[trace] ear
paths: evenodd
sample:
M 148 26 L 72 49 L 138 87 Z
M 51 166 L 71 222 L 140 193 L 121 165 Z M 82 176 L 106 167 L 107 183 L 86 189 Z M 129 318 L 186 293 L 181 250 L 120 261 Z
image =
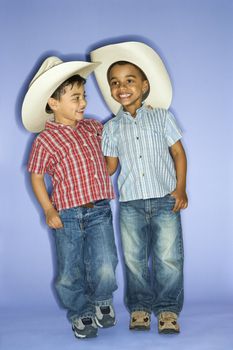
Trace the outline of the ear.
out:
M 50 97 L 48 101 L 48 104 L 52 111 L 56 111 L 58 107 L 59 101 L 51 97 Z
M 144 80 L 143 83 L 142 89 L 143 93 L 144 94 L 148 92 L 149 88 L 149 84 L 148 80 Z

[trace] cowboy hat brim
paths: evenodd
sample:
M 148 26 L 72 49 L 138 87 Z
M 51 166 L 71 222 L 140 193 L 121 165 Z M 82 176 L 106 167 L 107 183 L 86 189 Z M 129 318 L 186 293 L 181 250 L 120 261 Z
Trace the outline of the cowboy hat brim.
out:
M 107 78 L 107 73 L 108 69 L 114 62 L 121 61 L 127 61 L 132 63 L 139 67 L 145 74 L 150 84 L 150 90 L 148 95 L 145 100 L 145 103 L 155 108 L 163 108 L 168 109 L 171 103 L 172 97 L 172 87 L 168 73 L 160 57 L 152 48 L 145 44 L 140 42 L 125 42 L 116 44 L 104 46 L 93 51 L 90 54 L 92 62 L 97 61 L 101 62 L 101 64 L 95 71 L 95 76 L 100 89 L 105 101 L 113 114 L 117 114 L 121 106 L 121 105 L 112 98 L 109 85 Z
M 56 65 L 46 71 L 35 79 L 34 79 L 27 92 L 24 99 L 22 107 L 22 120 L 25 127 L 28 130 L 36 133 L 41 131 L 44 129 L 46 121 L 53 119 L 53 115 L 47 113 L 45 109 L 47 104 L 48 100 L 55 90 L 66 80 L 70 77 L 77 74 L 86 79 L 88 75 L 94 71 L 94 70 L 100 63 L 95 62 L 95 63 L 80 61 L 63 62 L 61 63 Z

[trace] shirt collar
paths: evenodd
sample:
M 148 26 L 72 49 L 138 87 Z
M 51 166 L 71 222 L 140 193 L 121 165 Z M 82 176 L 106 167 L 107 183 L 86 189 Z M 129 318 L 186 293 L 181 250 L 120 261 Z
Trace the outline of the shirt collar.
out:
M 45 125 L 45 129 L 51 129 L 55 130 L 61 128 L 65 129 L 66 128 L 73 130 L 77 129 L 81 123 L 82 124 L 85 120 L 86 119 L 83 119 L 79 121 L 78 122 L 75 128 L 70 127 L 72 126 L 61 124 L 62 123 L 57 123 L 53 121 L 49 120 L 47 121 Z
M 116 113 L 116 117 L 124 117 L 122 116 L 129 118 L 131 119 L 129 120 L 135 120 L 135 118 L 137 118 L 141 112 L 143 112 L 146 108 L 145 103 L 143 102 L 141 107 L 139 107 L 136 111 L 136 116 L 134 119 L 129 112 L 125 111 L 124 112 L 122 105 L 121 107 L 117 114 Z

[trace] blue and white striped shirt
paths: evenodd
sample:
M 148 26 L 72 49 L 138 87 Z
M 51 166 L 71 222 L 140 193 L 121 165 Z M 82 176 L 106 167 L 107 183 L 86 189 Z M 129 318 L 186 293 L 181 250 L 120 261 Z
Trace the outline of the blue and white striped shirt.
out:
M 164 109 L 149 109 L 142 105 L 137 111 L 135 119 L 121 108 L 117 115 L 104 125 L 102 144 L 102 148 L 104 156 L 118 157 L 121 167 L 120 173 L 118 179 L 118 187 L 120 196 L 119 201 L 125 201 L 162 197 L 174 190 L 176 186 L 176 174 L 173 160 L 168 149 L 182 137 L 181 132 L 176 123 L 174 116 L 168 111 Z

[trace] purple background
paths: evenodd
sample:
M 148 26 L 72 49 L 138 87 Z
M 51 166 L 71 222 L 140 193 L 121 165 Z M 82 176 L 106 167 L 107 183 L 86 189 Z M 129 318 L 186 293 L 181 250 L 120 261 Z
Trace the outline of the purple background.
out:
M 23 128 L 21 121 L 21 105 L 28 83 L 44 58 L 50 55 L 56 55 L 65 60 L 74 59 L 89 60 L 88 52 L 99 45 L 126 40 L 139 40 L 153 46 L 164 60 L 173 83 L 173 99 L 171 108 L 183 130 L 183 142 L 188 156 L 188 184 L 189 208 L 183 212 L 183 221 L 185 252 L 185 306 L 207 303 L 232 306 L 233 284 L 232 269 L 233 261 L 232 198 L 232 176 L 233 60 L 232 32 L 233 26 L 233 2 L 229 0 L 146 0 L 142 1 L 128 0 L 68 0 L 64 1 L 0 0 L 0 50 L 1 90 L 0 96 L 1 114 L 0 143 L 1 189 L 0 220 L 0 304 L 3 310 L 25 310 L 44 306 L 55 310 L 57 306 L 52 287 L 52 283 L 55 273 L 52 233 L 45 225 L 43 214 L 32 193 L 26 168 L 27 159 L 33 136 Z M 103 101 L 92 76 L 86 84 L 88 103 L 86 114 L 104 120 L 109 117 L 110 113 Z M 116 304 L 122 304 L 123 292 L 122 264 L 118 264 L 117 275 L 119 288 L 115 295 Z M 116 240 L 119 235 L 116 224 Z M 112 203 L 115 212 L 116 203 Z

